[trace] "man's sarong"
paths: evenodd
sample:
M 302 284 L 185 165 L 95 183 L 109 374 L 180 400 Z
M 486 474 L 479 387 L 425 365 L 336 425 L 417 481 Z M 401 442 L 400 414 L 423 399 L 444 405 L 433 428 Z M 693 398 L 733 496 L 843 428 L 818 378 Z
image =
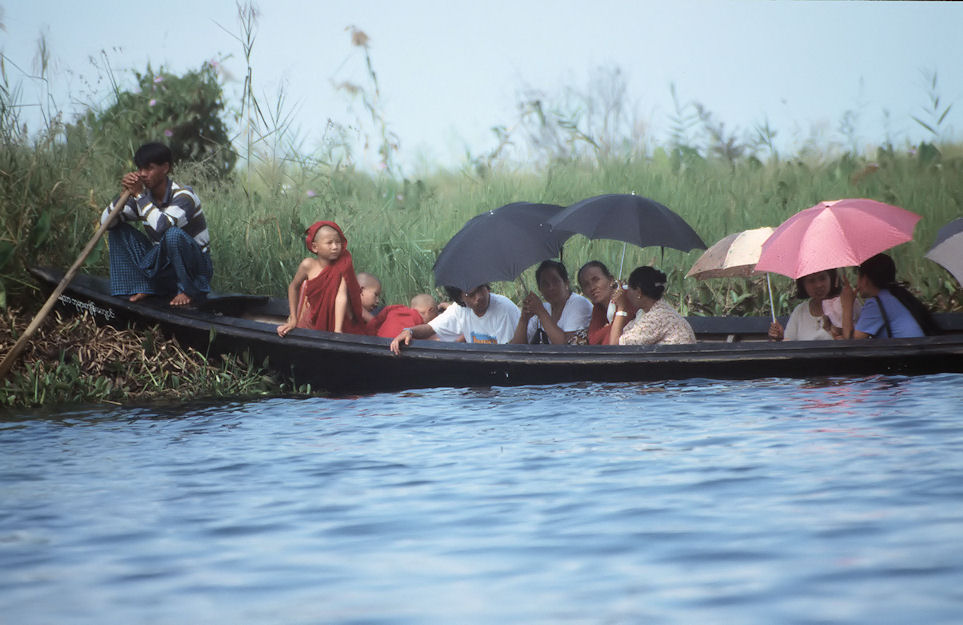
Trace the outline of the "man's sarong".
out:
M 111 290 L 113 295 L 132 295 L 138 293 L 169 295 L 184 293 L 193 299 L 209 292 L 213 268 L 209 253 L 203 252 L 194 239 L 179 228 L 172 227 L 165 231 L 160 243 L 154 246 L 143 232 L 127 224 L 119 224 L 108 231 Z

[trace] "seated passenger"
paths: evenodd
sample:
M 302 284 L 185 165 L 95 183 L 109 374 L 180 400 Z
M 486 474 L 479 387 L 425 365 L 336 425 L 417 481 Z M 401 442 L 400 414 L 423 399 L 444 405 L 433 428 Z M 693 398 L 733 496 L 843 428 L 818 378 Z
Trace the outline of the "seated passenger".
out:
M 382 288 L 380 280 L 372 274 L 367 272 L 357 272 L 357 280 L 361 290 L 361 299 L 363 320 L 366 324 L 370 323 L 381 311 L 383 307 L 379 307 Z
M 770 339 L 777 341 L 786 340 L 829 340 L 842 337 L 841 306 L 840 295 L 842 286 L 837 269 L 833 268 L 800 277 L 796 281 L 797 290 L 795 297 L 806 300 L 799 304 L 792 312 L 784 330 L 779 321 L 773 321 L 768 332 Z M 853 313 L 858 317 L 859 313 L 858 303 Z
M 355 274 L 351 255 L 347 249 L 347 241 L 338 225 L 330 221 L 318 221 L 307 229 L 305 242 L 308 250 L 317 256 L 303 259 L 288 289 L 289 317 L 287 323 L 277 327 L 278 334 L 283 337 L 294 327 L 359 334 L 366 334 L 361 303 L 361 289 Z
M 399 355 L 401 342 L 408 346 L 412 338 L 426 339 L 438 334 L 441 340 L 453 341 L 462 335 L 467 343 L 507 343 L 511 341 L 520 316 L 520 311 L 511 300 L 503 296 L 491 293 L 489 284 L 483 284 L 465 293 L 456 287 L 445 286 L 445 289 L 452 301 L 459 305 L 454 305 L 428 323 L 406 328 L 395 337 L 388 348 L 394 353 Z
M 938 329 L 929 312 L 922 303 L 903 286 L 896 282 L 895 262 L 887 254 L 877 254 L 859 265 L 856 289 L 865 301 L 858 319 L 854 324 L 853 315 L 856 293 L 845 280 L 841 297 L 843 304 L 843 335 L 847 339 L 919 337 L 939 333 Z
M 650 266 L 637 267 L 630 275 L 627 289 L 618 288 L 614 300 L 617 312 L 612 322 L 610 344 L 626 345 L 687 344 L 696 342 L 694 333 L 687 320 L 662 299 L 666 284 L 666 274 Z M 626 323 L 628 316 L 619 313 L 628 310 L 630 303 L 638 308 L 638 312 L 634 319 Z
M 538 296 L 531 292 L 524 299 L 520 318 L 512 342 L 536 344 L 540 343 L 565 344 L 576 331 L 588 328 L 592 313 L 592 303 L 586 298 L 572 292 L 566 268 L 561 262 L 546 260 L 540 264 L 535 273 L 538 289 L 546 301 L 542 302 Z
M 393 338 L 407 328 L 427 323 L 438 316 L 438 307 L 434 297 L 428 294 L 419 294 L 412 298 L 410 306 L 392 305 L 384 307 L 368 326 L 370 333 L 385 338 Z
M 590 322 L 586 331 L 578 331 L 569 339 L 569 343 L 597 345 L 609 344 L 611 329 L 611 322 L 615 313 L 615 307 L 611 300 L 616 291 L 617 281 L 604 264 L 599 261 L 592 260 L 584 264 L 577 274 L 577 280 L 583 295 L 589 299 L 593 306 Z M 636 311 L 632 302 L 626 302 L 628 308 L 623 311 L 625 317 L 635 317 Z

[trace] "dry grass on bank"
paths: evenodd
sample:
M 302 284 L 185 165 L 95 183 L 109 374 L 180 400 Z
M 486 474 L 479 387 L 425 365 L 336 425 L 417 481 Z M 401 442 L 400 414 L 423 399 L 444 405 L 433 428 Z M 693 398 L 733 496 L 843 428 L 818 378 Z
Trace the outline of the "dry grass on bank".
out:
M 283 392 L 283 386 L 252 363 L 236 356 L 211 359 L 191 348 L 183 348 L 176 340 L 166 339 L 157 327 L 146 330 L 118 329 L 108 326 L 97 326 L 89 315 L 65 319 L 55 312 L 35 333 L 21 357 L 0 387 L 0 405 L 11 407 L 59 403 L 106 401 L 110 402 L 239 397 L 256 397 Z M 8 310 L 0 318 L 0 353 L 7 353 L 32 319 L 15 310 Z

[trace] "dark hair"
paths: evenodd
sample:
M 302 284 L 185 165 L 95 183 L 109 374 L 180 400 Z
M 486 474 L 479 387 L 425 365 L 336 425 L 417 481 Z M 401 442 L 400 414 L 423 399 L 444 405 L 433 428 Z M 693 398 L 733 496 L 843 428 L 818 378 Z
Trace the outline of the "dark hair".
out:
M 809 275 L 825 272 L 829 275 L 831 284 L 827 299 L 836 297 L 842 292 L 842 285 L 836 268 L 829 268 Z M 804 280 L 807 276 L 803 276 L 796 279 L 796 292 L 795 297 L 799 299 L 805 299 L 809 297 L 805 289 Z
M 606 277 L 610 279 L 614 279 L 614 277 L 605 265 L 600 261 L 592 260 L 585 263 L 579 270 L 577 274 L 577 281 L 581 282 L 580 281 L 581 274 L 587 269 L 593 267 L 597 267 Z
M 665 291 L 666 283 L 666 274 L 650 266 L 641 266 L 632 271 L 628 279 L 628 283 L 629 287 L 638 289 L 646 296 L 654 300 L 660 299 Z
M 891 285 L 896 285 L 896 273 L 895 264 L 891 257 L 882 253 L 874 256 L 863 262 L 858 268 L 859 275 L 867 277 L 874 286 L 880 289 L 889 289 Z
M 139 168 L 144 168 L 151 164 L 162 165 L 166 163 L 173 167 L 173 158 L 171 150 L 167 145 L 156 142 L 144 144 L 138 148 L 134 155 L 134 163 Z
M 877 289 L 887 289 L 901 304 L 907 308 L 923 331 L 925 335 L 934 335 L 939 334 L 940 330 L 925 305 L 919 300 L 903 285 L 897 282 L 895 264 L 890 256 L 880 253 L 866 260 L 858 268 L 859 275 L 866 277 Z
M 537 268 L 535 272 L 536 284 L 540 284 L 541 277 L 545 270 L 554 269 L 558 274 L 563 282 L 569 283 L 569 278 L 568 273 L 565 267 L 561 262 L 552 260 L 544 260 Z
M 458 287 L 452 286 L 444 286 L 444 290 L 448 298 L 455 303 L 464 307 L 462 300 L 462 296 L 467 293 L 467 292 Z M 474 287 L 476 288 L 485 287 L 490 291 L 491 289 L 489 282 Z
M 460 306 L 464 305 L 461 300 L 462 300 L 463 290 L 457 287 L 451 286 L 443 286 L 444 290 L 448 299 Z

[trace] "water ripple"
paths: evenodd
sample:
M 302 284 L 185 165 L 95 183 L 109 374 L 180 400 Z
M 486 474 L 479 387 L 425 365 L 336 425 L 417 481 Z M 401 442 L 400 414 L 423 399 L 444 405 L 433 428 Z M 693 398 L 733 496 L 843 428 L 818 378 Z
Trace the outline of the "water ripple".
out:
M 438 389 L 350 398 L 152 406 L 14 414 L 0 420 L 0 621 L 29 625 L 45 623 L 518 623 L 954 623 L 963 599 L 963 430 L 959 423 L 963 375 L 930 376 L 615 384 L 578 383 L 549 387 Z

